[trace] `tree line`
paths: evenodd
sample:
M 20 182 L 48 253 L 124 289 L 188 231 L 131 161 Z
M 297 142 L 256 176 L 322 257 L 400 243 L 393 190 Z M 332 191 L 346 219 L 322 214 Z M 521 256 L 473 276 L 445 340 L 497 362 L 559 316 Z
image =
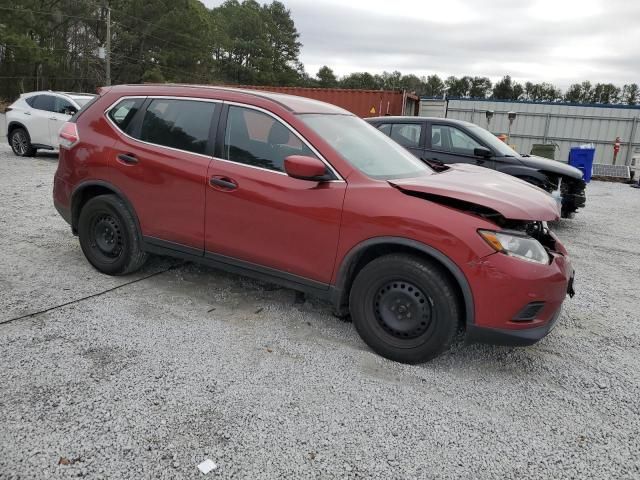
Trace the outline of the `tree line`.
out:
M 488 77 L 474 76 L 450 76 L 443 80 L 437 75 L 419 77 L 413 74 L 403 75 L 398 71 L 379 74 L 361 73 L 353 73 L 338 79 L 330 67 L 324 66 L 318 72 L 315 79 L 311 79 L 308 83 L 312 86 L 369 89 L 402 89 L 416 92 L 417 95 L 440 98 L 446 97 L 455 98 L 513 100 L 528 100 L 535 101 L 635 105 L 640 101 L 640 89 L 636 83 L 626 84 L 622 88 L 610 83 L 597 83 L 593 85 L 588 81 L 571 85 L 565 92 L 551 84 L 546 82 L 538 83 L 527 82 L 523 84 L 514 81 L 508 74 L 494 84 Z
M 639 85 L 633 83 L 620 87 L 610 84 L 584 82 L 572 85 L 564 92 L 549 83 L 517 83 L 508 75 L 494 84 L 489 78 L 478 76 L 451 77 L 404 75 L 397 71 L 378 74 L 358 72 L 338 78 L 328 66 L 324 66 L 313 76 L 306 72 L 299 58 L 301 45 L 299 35 L 289 10 L 279 1 L 261 4 L 254 0 L 228 0 L 218 7 L 209 9 L 198 0 L 108 0 L 111 16 L 111 83 L 169 82 L 273 85 L 361 89 L 406 89 L 422 96 L 513 100 L 564 101 L 580 103 L 627 104 L 634 105 L 640 101 Z M 105 51 L 107 32 L 107 9 L 105 0 L 0 0 L 0 98 L 13 99 L 21 92 L 43 89 L 74 91 L 93 91 L 106 82 Z
M 299 36 L 289 11 L 280 0 L 261 5 L 254 0 L 228 0 L 217 8 L 210 9 L 198 0 L 108 0 L 111 16 L 111 83 L 170 82 L 298 85 L 304 77 L 304 69 L 299 60 L 300 47 Z M 0 0 L 0 97 L 13 98 L 21 92 L 39 89 L 93 91 L 106 81 L 105 51 L 107 31 L 107 9 L 105 0 L 16 0 Z

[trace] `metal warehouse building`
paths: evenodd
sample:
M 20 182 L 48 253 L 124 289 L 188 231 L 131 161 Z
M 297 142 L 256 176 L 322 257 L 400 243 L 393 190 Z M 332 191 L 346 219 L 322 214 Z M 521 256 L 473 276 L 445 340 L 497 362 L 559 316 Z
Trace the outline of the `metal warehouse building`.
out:
M 529 153 L 533 144 L 554 143 L 560 148 L 556 152 L 556 160 L 568 161 L 569 148 L 592 142 L 596 147 L 595 163 L 611 164 L 613 160 L 613 147 L 617 136 L 621 139 L 621 148 L 616 161 L 617 165 L 632 165 L 632 157 L 638 157 L 636 164 L 640 164 L 640 134 L 638 126 L 640 111 L 640 106 L 584 105 L 545 102 L 451 99 L 447 100 L 422 98 L 419 115 L 444 117 L 468 121 L 483 127 L 496 134 L 506 134 L 509 130 L 508 112 L 513 112 L 517 114 L 511 128 L 510 144 L 515 145 L 520 153 Z M 493 117 L 488 123 L 486 111 L 494 111 Z

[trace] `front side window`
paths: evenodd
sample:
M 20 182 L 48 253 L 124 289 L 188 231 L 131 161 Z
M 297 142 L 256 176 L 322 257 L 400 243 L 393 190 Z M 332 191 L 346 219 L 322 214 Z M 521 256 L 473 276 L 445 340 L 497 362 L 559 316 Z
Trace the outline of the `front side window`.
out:
M 438 125 L 432 125 L 432 132 L 431 145 L 433 149 L 451 153 L 466 155 L 474 155 L 474 148 L 483 148 L 485 147 L 461 130 L 452 126 Z
M 121 101 L 108 112 L 109 119 L 110 118 L 120 130 L 126 133 L 130 133 L 128 129 L 133 118 L 140 108 L 144 100 L 143 98 L 132 98 L 128 99 L 125 99 Z
M 53 112 L 55 109 L 55 97 L 51 95 L 38 95 L 34 101 L 32 107 L 36 109 Z
M 235 162 L 259 167 L 277 171 L 284 171 L 284 159 L 288 156 L 293 155 L 316 156 L 309 147 L 305 144 L 283 124 L 274 118 L 262 112 L 247 108 L 234 106 L 229 106 L 223 150 L 223 158 Z
M 424 175 L 432 174 L 433 170 L 380 131 L 360 118 L 350 115 L 320 114 L 303 114 L 299 117 L 340 155 L 348 162 L 367 176 L 378 179 L 408 178 Z
M 217 104 L 210 102 L 191 100 L 169 99 L 153 99 L 146 109 L 141 128 L 140 140 L 155 144 L 174 148 L 200 154 L 205 154 L 208 142 L 211 123 Z

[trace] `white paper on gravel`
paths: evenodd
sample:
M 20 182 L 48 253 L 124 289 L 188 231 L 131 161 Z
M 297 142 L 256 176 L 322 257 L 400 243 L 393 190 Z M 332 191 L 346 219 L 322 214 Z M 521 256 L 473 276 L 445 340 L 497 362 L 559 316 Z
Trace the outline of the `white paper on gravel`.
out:
M 198 465 L 198 469 L 204 474 L 206 474 L 213 470 L 217 468 L 217 466 L 212 460 L 208 459 L 207 459 Z

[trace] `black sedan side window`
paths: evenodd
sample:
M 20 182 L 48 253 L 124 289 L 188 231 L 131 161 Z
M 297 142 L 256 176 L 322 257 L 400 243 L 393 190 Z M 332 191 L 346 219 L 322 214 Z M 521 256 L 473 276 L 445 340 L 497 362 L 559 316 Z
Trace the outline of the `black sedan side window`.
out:
M 387 123 L 376 126 L 378 129 L 385 134 L 404 147 L 419 147 L 422 128 L 421 124 L 398 123 L 394 124 Z
M 474 148 L 481 148 L 485 147 L 461 130 L 452 126 L 440 125 L 433 125 L 431 135 L 431 148 L 449 153 L 468 155 L 473 155 Z

